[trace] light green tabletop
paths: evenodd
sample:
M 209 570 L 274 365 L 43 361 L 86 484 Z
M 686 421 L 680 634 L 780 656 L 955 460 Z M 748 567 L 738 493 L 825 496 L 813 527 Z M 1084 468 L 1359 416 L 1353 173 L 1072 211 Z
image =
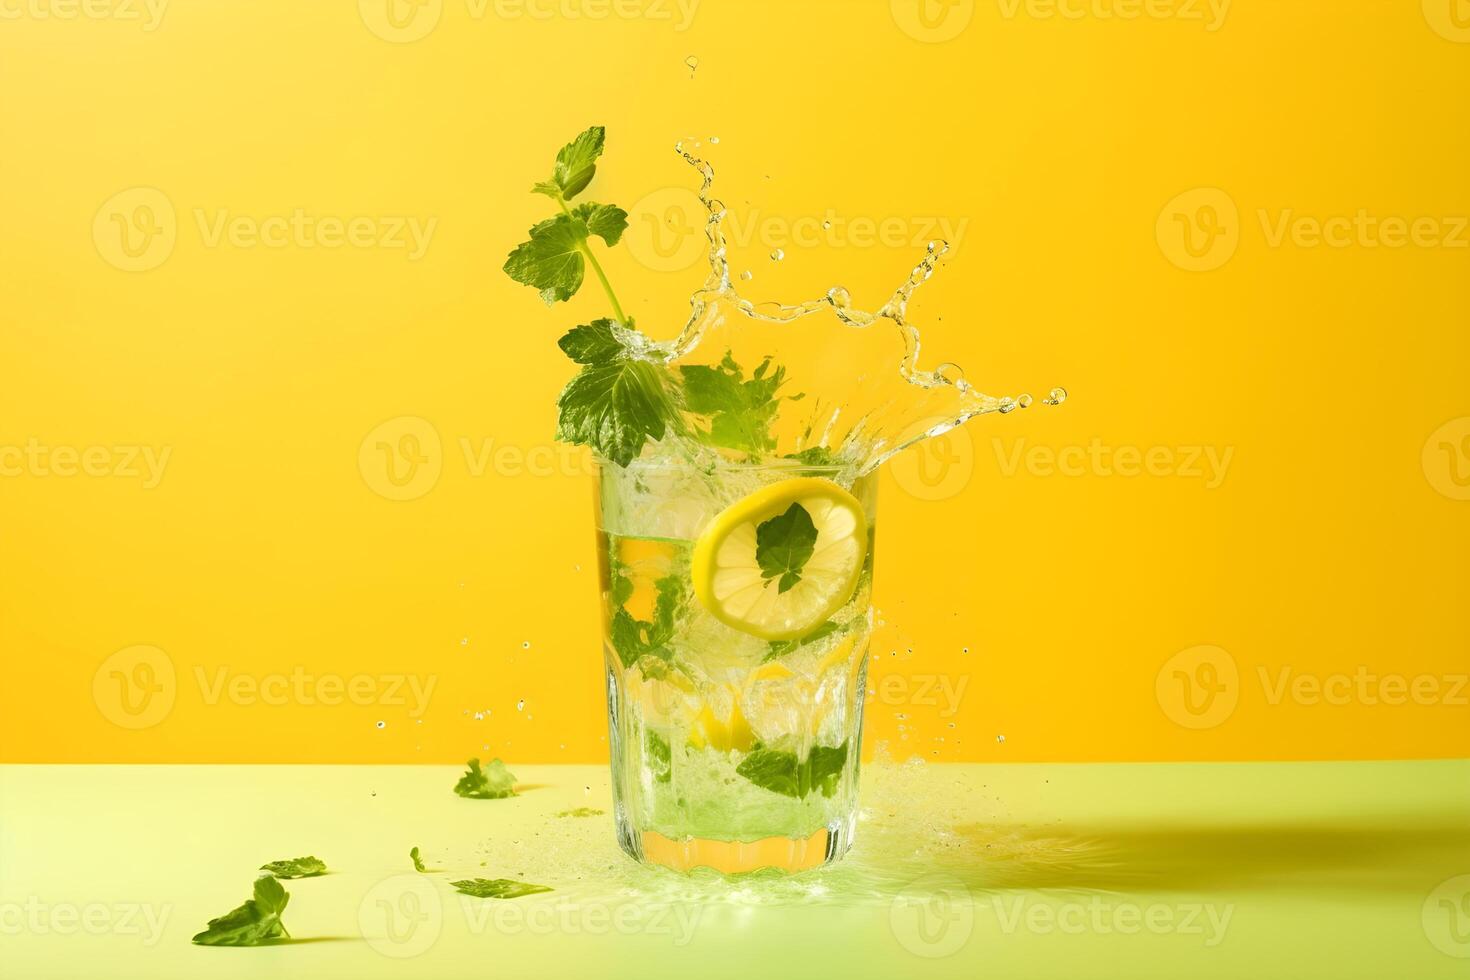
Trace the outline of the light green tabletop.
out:
M 1470 975 L 1470 761 L 1382 763 L 1141 765 L 867 766 L 858 845 L 842 864 L 788 880 L 690 878 L 634 865 L 616 849 L 609 815 L 557 815 L 583 808 L 609 810 L 609 781 L 603 766 L 515 766 L 522 795 L 507 801 L 471 801 L 453 796 L 454 767 L 0 766 L 0 975 L 17 978 L 480 977 L 778 978 L 789 977 L 1463 978 Z M 246 898 L 259 864 L 309 853 L 325 859 L 330 875 L 287 882 L 290 943 L 265 948 L 207 948 L 190 945 L 190 935 Z M 526 879 L 555 891 L 507 901 L 461 897 L 447 882 L 472 877 Z M 407 853 L 420 846 L 429 871 L 415 873 Z

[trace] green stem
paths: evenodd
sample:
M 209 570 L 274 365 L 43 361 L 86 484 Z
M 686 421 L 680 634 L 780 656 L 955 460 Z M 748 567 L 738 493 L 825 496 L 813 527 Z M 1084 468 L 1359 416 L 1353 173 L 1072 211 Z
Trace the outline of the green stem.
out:
M 583 240 L 578 247 L 596 274 L 612 306 L 617 321 L 626 326 L 628 321 L 613 291 L 609 281 L 599 262 L 590 248 L 587 241 Z M 564 199 L 557 197 L 556 199 L 563 213 L 571 217 L 571 212 L 567 207 Z

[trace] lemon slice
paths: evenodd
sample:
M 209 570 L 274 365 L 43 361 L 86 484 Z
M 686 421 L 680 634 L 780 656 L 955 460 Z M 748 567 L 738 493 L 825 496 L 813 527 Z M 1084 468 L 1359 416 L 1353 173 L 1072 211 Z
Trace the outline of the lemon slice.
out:
M 833 482 L 815 477 L 785 480 L 757 490 L 718 514 L 699 537 L 692 555 L 692 578 L 697 598 L 710 613 L 730 627 L 772 641 L 796 639 L 812 631 L 845 604 L 857 586 L 867 549 L 867 521 L 858 499 Z M 767 567 L 762 568 L 760 526 L 777 519 L 767 530 L 797 528 L 796 533 L 782 539 L 766 553 Z M 773 574 L 770 553 L 779 551 L 789 573 Z

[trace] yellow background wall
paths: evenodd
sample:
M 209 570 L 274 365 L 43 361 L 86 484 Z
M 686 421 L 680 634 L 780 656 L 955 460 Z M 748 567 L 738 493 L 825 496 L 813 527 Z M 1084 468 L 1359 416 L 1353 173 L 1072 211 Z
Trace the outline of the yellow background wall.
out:
M 489 752 L 524 761 L 591 761 L 606 753 L 586 461 L 551 444 L 555 393 L 572 372 L 553 341 L 576 318 L 603 314 L 595 289 L 551 313 L 498 267 L 546 203 L 526 193 L 561 143 L 592 122 L 610 131 L 594 195 L 634 213 L 608 273 L 649 332 L 674 330 L 698 275 L 682 236 L 690 174 L 670 150 L 678 137 L 717 135 L 720 191 L 743 226 L 736 263 L 757 270 L 752 293 L 789 297 L 838 280 L 874 302 L 906 272 L 927 239 L 949 228 L 955 257 L 919 303 L 927 364 L 950 359 L 995 393 L 1068 386 L 1067 406 L 989 418 L 893 465 L 883 487 L 869 745 L 940 760 L 1119 760 L 1433 757 L 1470 755 L 1465 598 L 1470 592 L 1470 229 L 1470 10 L 1462 0 L 1380 3 L 1169 0 L 773 2 L 718 0 L 372 0 L 352 1 L 0 0 L 0 656 L 0 753 L 5 761 L 454 761 Z M 397 487 L 377 445 L 417 436 L 422 468 Z

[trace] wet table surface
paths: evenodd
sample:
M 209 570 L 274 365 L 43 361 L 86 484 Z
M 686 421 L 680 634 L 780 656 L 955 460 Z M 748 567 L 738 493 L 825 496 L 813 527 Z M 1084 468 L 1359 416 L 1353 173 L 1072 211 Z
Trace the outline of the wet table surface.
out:
M 1435 762 L 1069 765 L 886 765 L 866 767 L 858 847 L 839 865 L 791 878 L 687 876 L 636 866 L 616 848 L 609 811 L 609 777 L 601 766 L 515 766 L 521 795 L 504 801 L 460 800 L 449 791 L 461 770 L 446 766 L 0 766 L 0 974 L 16 978 L 379 977 L 967 977 L 1466 977 L 1470 964 L 1470 761 Z M 259 864 L 308 853 L 325 859 L 331 874 L 287 882 L 290 941 L 261 949 L 191 946 L 190 935 L 246 899 Z M 506 901 L 461 897 L 448 882 L 472 877 L 525 879 L 554 891 Z M 429 870 L 416 873 L 407 852 L 419 846 Z

